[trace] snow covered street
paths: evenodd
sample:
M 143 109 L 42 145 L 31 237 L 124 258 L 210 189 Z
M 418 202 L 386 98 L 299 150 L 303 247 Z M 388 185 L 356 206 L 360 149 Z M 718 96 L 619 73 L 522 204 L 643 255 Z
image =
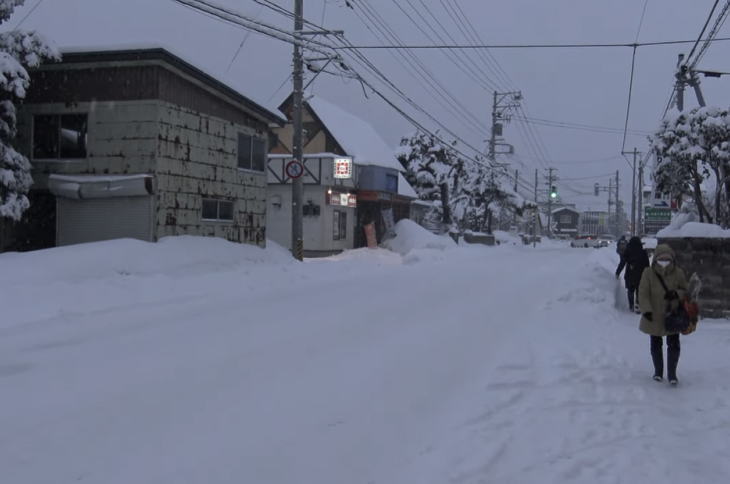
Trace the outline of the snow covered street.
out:
M 205 483 L 317 484 L 420 483 L 653 483 L 724 482 L 730 474 L 730 360 L 730 323 L 703 320 L 697 333 L 683 338 L 678 389 L 652 381 L 648 337 L 639 332 L 637 316 L 615 308 L 614 249 L 573 249 L 558 244 L 535 248 L 519 246 L 414 249 L 403 255 L 382 249 L 353 251 L 333 258 L 296 263 L 274 248 L 263 251 L 217 240 L 180 238 L 153 244 L 125 240 L 25 254 L 0 254 L 0 466 L 3 484 L 88 483 L 114 484 Z

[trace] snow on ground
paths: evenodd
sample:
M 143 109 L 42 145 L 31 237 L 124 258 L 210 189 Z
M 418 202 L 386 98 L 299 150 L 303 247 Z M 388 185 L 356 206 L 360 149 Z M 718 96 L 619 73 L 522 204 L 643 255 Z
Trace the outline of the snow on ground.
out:
M 730 425 L 729 324 L 703 321 L 697 333 L 683 339 L 678 389 L 651 381 L 648 337 L 638 332 L 637 316 L 615 309 L 615 254 L 612 249 L 584 251 L 557 244 L 488 247 L 420 244 L 425 237 L 413 230 L 399 251 L 359 250 L 326 259 L 292 263 L 280 249 L 259 250 L 211 239 L 175 238 L 156 244 L 116 241 L 24 254 L 0 254 L 0 430 L 0 470 L 6 483 L 281 483 L 650 483 L 724 482 L 730 473 L 727 436 Z

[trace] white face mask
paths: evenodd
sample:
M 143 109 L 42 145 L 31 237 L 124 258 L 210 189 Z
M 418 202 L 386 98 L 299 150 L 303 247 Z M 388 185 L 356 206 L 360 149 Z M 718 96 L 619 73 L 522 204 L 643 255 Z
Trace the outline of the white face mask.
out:
M 665 268 L 672 263 L 668 260 L 657 260 L 657 263 L 660 267 Z

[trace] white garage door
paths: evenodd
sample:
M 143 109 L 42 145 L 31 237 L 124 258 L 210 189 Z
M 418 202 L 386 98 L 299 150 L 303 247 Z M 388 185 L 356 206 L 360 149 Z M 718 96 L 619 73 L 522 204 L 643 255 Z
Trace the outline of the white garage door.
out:
M 134 238 L 148 241 L 152 241 L 152 196 L 138 196 L 134 197 L 104 198 L 98 199 L 76 200 L 58 197 L 57 218 L 58 230 L 57 245 L 65 245 L 121 238 Z

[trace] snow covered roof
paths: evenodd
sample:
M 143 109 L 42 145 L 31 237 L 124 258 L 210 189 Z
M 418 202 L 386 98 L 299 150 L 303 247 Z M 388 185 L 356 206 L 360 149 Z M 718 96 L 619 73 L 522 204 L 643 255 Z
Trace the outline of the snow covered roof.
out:
M 403 173 L 399 173 L 398 178 L 399 176 L 398 185 L 398 195 L 411 198 L 418 198 L 418 195 L 402 174 Z
M 562 207 L 552 210 L 552 213 L 555 214 L 555 213 L 567 210 L 577 214 L 581 213 L 577 210 L 569 207 Z
M 395 150 L 388 146 L 385 142 L 369 123 L 318 96 L 307 97 L 306 102 L 322 123 L 348 155 L 353 157 L 354 163 L 361 165 L 371 165 L 403 171 L 403 167 L 395 156 Z

